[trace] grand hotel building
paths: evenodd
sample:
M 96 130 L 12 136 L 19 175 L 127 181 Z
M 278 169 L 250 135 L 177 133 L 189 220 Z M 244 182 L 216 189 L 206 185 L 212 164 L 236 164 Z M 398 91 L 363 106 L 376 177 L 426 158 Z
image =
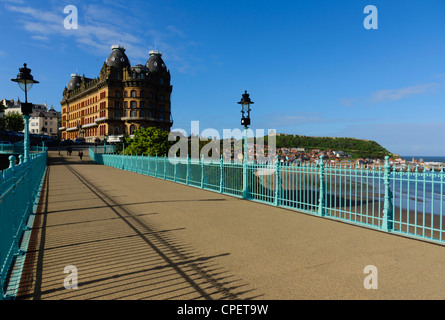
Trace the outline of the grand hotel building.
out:
M 162 53 L 158 51 L 149 51 L 150 57 L 145 65 L 139 64 L 132 67 L 123 47 L 114 44 L 111 53 L 101 69 L 99 78 L 91 79 L 73 73 L 71 79 L 63 91 L 62 110 L 62 125 L 59 129 L 63 139 L 85 138 L 87 142 L 94 142 L 98 137 L 102 142 L 105 138 L 110 142 L 116 142 L 125 134 L 132 135 L 137 128 L 148 127 L 157 127 L 169 131 L 173 123 L 171 112 L 171 96 L 172 90 L 170 73 L 162 58 Z

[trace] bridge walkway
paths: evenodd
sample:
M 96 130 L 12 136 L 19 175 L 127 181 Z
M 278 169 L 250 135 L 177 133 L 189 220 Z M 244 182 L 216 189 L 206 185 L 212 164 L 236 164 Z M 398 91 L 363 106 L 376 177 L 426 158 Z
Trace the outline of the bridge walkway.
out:
M 86 151 L 82 162 L 75 152 L 72 156 L 56 152 L 49 152 L 49 166 L 36 217 L 19 289 L 17 299 L 57 299 L 157 299 L 273 299 L 445 299 L 445 248 L 441 246 L 346 224 L 284 209 L 244 200 L 159 179 L 95 164 L 88 157 Z M 368 264 L 376 267 L 378 288 L 368 290 L 363 286 L 367 274 L 363 271 Z M 65 289 L 74 283 L 65 282 L 77 269 L 78 289 Z

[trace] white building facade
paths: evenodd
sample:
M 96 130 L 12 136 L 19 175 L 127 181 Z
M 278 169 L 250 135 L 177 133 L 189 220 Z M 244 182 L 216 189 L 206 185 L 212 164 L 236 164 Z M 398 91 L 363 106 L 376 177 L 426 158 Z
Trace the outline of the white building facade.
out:
M 59 119 L 61 119 L 61 113 L 57 111 L 51 106 L 48 111 L 46 101 L 45 104 L 33 104 L 33 112 L 30 114 L 29 129 L 30 134 L 45 135 L 53 137 L 58 137 L 59 135 L 58 126 L 59 128 Z M 4 114 L 5 116 L 9 114 L 14 112 L 22 115 L 21 108 L 21 102 L 19 99 L 16 101 L 3 99 L 5 100 L 0 100 L 0 104 L 6 107 Z

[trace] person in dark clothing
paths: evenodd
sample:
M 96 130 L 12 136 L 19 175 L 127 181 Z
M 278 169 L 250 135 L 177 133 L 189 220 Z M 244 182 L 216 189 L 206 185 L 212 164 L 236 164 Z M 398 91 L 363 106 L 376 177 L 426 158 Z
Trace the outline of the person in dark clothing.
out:
M 83 155 L 83 151 L 81 150 L 80 149 L 79 154 L 80 159 L 82 162 Z

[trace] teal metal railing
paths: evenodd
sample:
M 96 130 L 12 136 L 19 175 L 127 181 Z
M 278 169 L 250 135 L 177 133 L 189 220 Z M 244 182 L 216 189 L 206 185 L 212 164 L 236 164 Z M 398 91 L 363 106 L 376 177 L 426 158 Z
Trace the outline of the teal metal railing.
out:
M 19 162 L 16 166 L 16 159 L 14 155 L 9 157 L 10 164 L 8 168 L 0 172 L 0 188 L 1 192 L 0 199 L 0 283 L 1 287 L 0 300 L 8 297 L 5 290 L 7 279 L 10 274 L 13 263 L 16 258 L 24 253 L 20 248 L 22 237 L 25 231 L 29 229 L 28 223 L 28 219 L 35 209 L 38 194 L 40 190 L 42 179 L 46 170 L 47 156 L 46 152 L 30 154 L 30 160 L 25 163 L 22 155 L 19 156 Z
M 422 172 L 418 167 L 402 171 L 392 170 L 387 157 L 383 166 L 341 165 L 321 160 L 319 163 L 295 165 L 280 163 L 277 159 L 268 163 L 249 163 L 221 160 L 217 162 L 197 159 L 136 156 L 109 154 L 99 154 L 90 149 L 90 156 L 96 163 L 155 177 L 255 201 L 296 210 L 306 213 L 363 226 L 379 230 L 441 243 L 444 243 L 444 218 L 445 174 L 442 167 L 435 170 Z
M 24 154 L 24 148 L 23 144 L 13 144 L 9 145 L 5 144 L 0 144 L 0 153 L 5 154 Z M 30 148 L 30 152 L 33 153 L 39 153 L 46 152 L 47 148 L 43 146 L 31 146 Z

